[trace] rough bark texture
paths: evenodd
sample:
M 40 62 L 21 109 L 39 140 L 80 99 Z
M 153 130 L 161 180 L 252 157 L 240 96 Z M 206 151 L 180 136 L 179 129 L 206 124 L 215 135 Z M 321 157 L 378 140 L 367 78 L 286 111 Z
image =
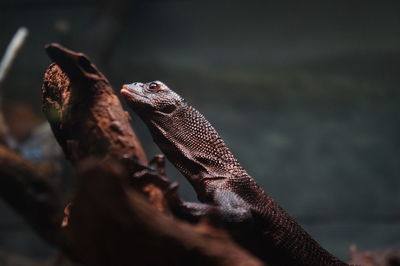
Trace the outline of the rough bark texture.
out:
M 129 117 L 123 109 L 119 100 L 108 81 L 89 60 L 85 55 L 68 50 L 56 44 L 47 45 L 46 51 L 55 64 L 51 65 L 45 74 L 42 92 L 43 110 L 50 123 L 54 133 L 69 160 L 74 164 L 80 160 L 91 155 L 101 158 L 115 157 L 119 158 L 126 157 L 132 158 L 141 164 L 146 164 L 147 160 L 144 152 L 130 124 Z
M 42 108 L 50 124 L 56 138 L 63 150 L 66 157 L 74 165 L 89 157 L 94 157 L 104 160 L 112 158 L 126 161 L 129 165 L 132 174 L 137 171 L 147 169 L 147 159 L 143 149 L 130 124 L 130 118 L 127 112 L 123 110 L 120 102 L 109 82 L 84 54 L 74 52 L 56 44 L 51 44 L 45 47 L 48 55 L 56 63 L 50 65 L 44 75 L 44 82 L 42 88 Z M 163 194 L 158 187 L 149 188 L 149 184 L 144 184 L 143 192 L 155 194 Z M 163 205 L 164 203 L 158 202 L 153 204 Z

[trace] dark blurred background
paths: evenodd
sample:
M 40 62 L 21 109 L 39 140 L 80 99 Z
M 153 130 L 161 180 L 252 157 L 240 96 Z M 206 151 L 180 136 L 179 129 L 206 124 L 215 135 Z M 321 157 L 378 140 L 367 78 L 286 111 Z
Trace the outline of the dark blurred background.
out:
M 24 127 L 27 123 L 38 125 L 45 120 L 40 111 L 40 90 L 43 72 L 50 62 L 43 49 L 46 43 L 57 42 L 86 53 L 98 64 L 117 90 L 126 82 L 160 80 L 175 90 L 206 116 L 219 132 L 242 164 L 268 193 L 329 251 L 343 259 L 347 258 L 349 245 L 354 243 L 361 249 L 382 249 L 400 246 L 400 92 L 399 88 L 400 44 L 400 1 L 208 1 L 112 1 L 74 0 L 66 1 L 30 0 L 0 0 L 0 56 L 19 26 L 27 26 L 30 34 L 3 86 L 4 103 L 8 120 L 19 120 L 14 127 Z M 38 238 L 8 206 L 0 202 L 0 251 L 44 258 L 55 252 Z M 134 115 L 133 120 L 149 157 L 159 152 L 142 123 Z M 169 166 L 168 177 L 179 181 L 184 199 L 196 200 L 192 189 L 178 172 Z M 20 141 L 28 139 L 30 133 L 26 130 L 19 134 Z

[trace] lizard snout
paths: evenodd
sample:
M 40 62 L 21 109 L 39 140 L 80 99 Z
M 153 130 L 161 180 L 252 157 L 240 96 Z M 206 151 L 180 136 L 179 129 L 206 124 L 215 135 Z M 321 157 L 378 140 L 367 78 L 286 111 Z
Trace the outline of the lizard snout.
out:
M 144 84 L 139 82 L 134 82 L 130 84 L 125 84 L 124 83 L 123 88 L 125 87 L 127 89 L 133 89 L 140 88 L 144 87 Z

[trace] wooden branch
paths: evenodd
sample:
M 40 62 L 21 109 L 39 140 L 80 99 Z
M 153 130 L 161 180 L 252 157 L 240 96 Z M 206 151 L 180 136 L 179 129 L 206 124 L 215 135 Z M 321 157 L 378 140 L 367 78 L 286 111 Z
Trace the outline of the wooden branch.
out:
M 84 54 L 74 52 L 56 44 L 46 45 L 46 51 L 55 63 L 50 66 L 45 73 L 42 94 L 43 110 L 50 124 L 56 138 L 63 150 L 66 157 L 75 165 L 86 158 L 94 156 L 104 159 L 115 158 L 127 162 L 132 173 L 141 170 L 149 170 L 146 156 L 140 143 L 130 124 L 130 116 L 123 109 L 119 100 L 108 81 L 100 71 L 90 61 Z M 141 184 L 143 193 L 149 195 L 162 195 L 163 191 L 158 187 L 148 183 Z M 163 197 L 159 197 L 157 201 L 154 201 L 154 205 L 162 206 L 166 205 Z
M 74 245 L 76 249 L 82 251 L 79 256 L 85 264 L 98 266 L 115 265 L 220 265 L 263 265 L 260 261 L 236 245 L 225 231 L 214 227 L 204 222 L 193 225 L 177 220 L 158 211 L 150 205 L 126 179 L 126 172 L 117 161 L 102 162 L 94 161 L 85 161 L 79 171 L 80 184 L 72 210 L 70 228 L 75 240 Z
M 62 203 L 59 192 L 53 185 L 50 180 L 37 174 L 34 166 L 15 152 L 3 146 L 0 146 L 0 197 L 4 200 L 31 225 L 36 232 L 45 240 L 62 248 L 66 248 L 68 244 L 60 227 L 63 216 L 62 209 Z
M 130 124 L 129 117 L 123 109 L 119 100 L 108 81 L 96 68 L 85 55 L 68 50 L 56 44 L 49 44 L 46 48 L 47 53 L 56 64 L 51 65 L 45 73 L 42 91 L 43 110 L 51 125 L 53 131 L 67 158 L 74 164 L 89 156 L 96 156 L 105 159 L 111 157 L 119 158 L 128 157 L 133 159 L 138 166 L 147 164 L 147 159 L 142 147 L 135 134 Z

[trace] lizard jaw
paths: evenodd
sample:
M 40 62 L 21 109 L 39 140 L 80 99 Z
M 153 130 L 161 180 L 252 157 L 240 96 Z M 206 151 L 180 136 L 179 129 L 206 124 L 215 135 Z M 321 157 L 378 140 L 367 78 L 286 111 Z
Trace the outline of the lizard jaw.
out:
M 120 92 L 125 98 L 129 103 L 139 103 L 148 102 L 148 98 L 142 95 L 128 85 L 123 85 L 121 90 Z

